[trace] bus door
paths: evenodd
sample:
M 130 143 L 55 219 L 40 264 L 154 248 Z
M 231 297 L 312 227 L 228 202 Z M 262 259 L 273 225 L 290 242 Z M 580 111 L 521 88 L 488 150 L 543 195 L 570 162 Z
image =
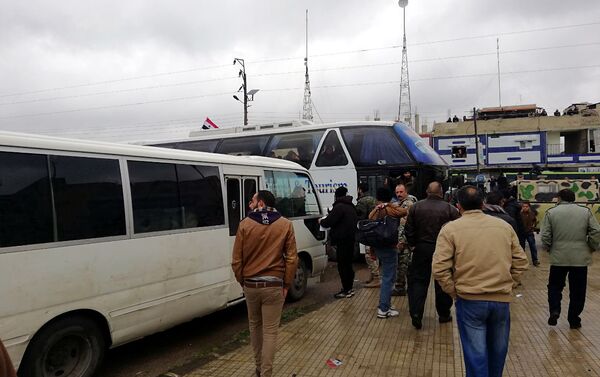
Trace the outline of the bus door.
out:
M 229 232 L 230 236 L 235 236 L 240 222 L 244 218 L 246 217 L 249 211 L 249 203 L 256 192 L 258 188 L 258 177 L 244 176 L 225 176 L 227 192 L 227 207 L 229 222 Z
M 232 252 L 235 237 L 240 221 L 250 212 L 249 203 L 253 196 L 257 191 L 259 178 L 255 176 L 225 176 L 227 195 L 227 208 L 229 223 L 229 232 L 231 243 L 228 252 Z M 228 301 L 232 302 L 243 296 L 243 292 L 241 287 L 235 279 L 231 270 L 231 283 L 229 288 Z

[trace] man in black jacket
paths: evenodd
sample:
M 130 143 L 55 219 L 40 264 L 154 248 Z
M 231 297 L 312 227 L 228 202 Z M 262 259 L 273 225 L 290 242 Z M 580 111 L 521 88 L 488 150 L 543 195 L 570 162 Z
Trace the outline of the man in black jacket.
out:
M 354 276 L 354 271 L 352 266 L 354 251 L 356 227 L 358 219 L 356 209 L 352 201 L 352 197 L 347 195 L 348 190 L 344 187 L 338 187 L 335 192 L 335 200 L 331 211 L 328 216 L 320 221 L 321 226 L 331 229 L 329 235 L 332 245 L 336 246 L 336 253 L 338 269 L 342 285 L 342 290 L 334 295 L 335 298 L 351 298 L 354 294 L 353 286 Z
M 431 182 L 427 189 L 427 198 L 416 203 L 410 207 L 408 218 L 405 228 L 405 233 L 408 244 L 414 248 L 411 264 L 408 269 L 408 303 L 413 326 L 417 329 L 421 329 L 425 303 L 431 278 L 432 260 L 436 245 L 436 240 L 441 229 L 444 224 L 460 217 L 458 210 L 443 200 L 443 192 L 441 184 L 437 182 Z M 440 323 L 450 322 L 452 318 L 450 314 L 452 303 L 452 298 L 444 292 L 436 281 L 435 286 L 435 303 Z
M 516 224 L 516 231 L 521 247 L 525 249 L 526 232 L 525 227 L 522 220 L 521 213 L 521 206 L 516 199 L 516 186 L 512 189 L 506 189 L 503 193 L 505 200 L 503 206 L 505 211 L 509 215 L 515 220 Z
M 517 224 L 515 220 L 509 215 L 506 212 L 502 206 L 504 199 L 503 195 L 498 191 L 492 191 L 486 194 L 485 203 L 482 210 L 486 214 L 492 216 L 497 217 L 509 223 L 515 232 L 516 234 L 518 231 Z

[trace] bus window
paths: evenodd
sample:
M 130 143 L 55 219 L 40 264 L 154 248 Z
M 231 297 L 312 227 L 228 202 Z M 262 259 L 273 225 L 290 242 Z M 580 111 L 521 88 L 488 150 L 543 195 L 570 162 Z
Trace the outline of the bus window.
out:
M 0 247 L 5 247 L 44 243 L 53 241 L 53 222 L 51 193 L 48 172 L 48 163 L 46 155 L 20 153 L 0 152 Z
M 125 216 L 122 183 L 118 160 L 67 156 L 50 156 L 50 163 L 52 175 L 52 187 L 56 217 L 56 223 L 57 241 L 61 241 L 125 235 Z
M 342 147 L 339 139 L 335 130 L 331 130 L 326 137 L 326 138 L 321 147 L 320 153 L 316 161 L 315 165 L 319 167 L 340 166 L 344 166 L 348 164 L 348 161 Z
M 319 206 L 314 188 L 307 175 L 301 173 L 274 171 L 265 171 L 266 185 L 268 190 L 272 192 L 276 199 L 276 209 L 284 216 L 290 218 L 311 215 L 319 215 L 320 211 Z
M 133 161 L 128 161 L 131 189 L 135 233 L 140 233 L 224 224 L 224 212 L 222 206 L 222 194 L 217 168 L 195 165 L 189 165 Z
M 243 216 L 246 217 L 250 209 L 249 204 L 252 198 L 257 191 L 257 178 L 244 178 L 243 183 L 243 194 L 244 202 L 242 203 L 244 207 L 244 211 Z
M 220 225 L 224 224 L 224 212 L 222 202 L 222 193 L 218 168 L 210 166 L 176 164 L 178 185 L 181 203 L 180 205 L 183 211 L 183 227 L 186 228 Z
M 247 137 L 238 138 L 224 139 L 218 147 L 216 153 L 235 155 L 241 156 L 246 155 L 262 155 L 269 138 L 268 134 L 263 136 Z
M 269 151 L 267 157 L 280 158 L 296 162 L 309 169 L 319 143 L 324 133 L 324 129 L 318 131 L 314 131 L 273 135 L 267 151 Z
M 401 145 L 390 127 L 366 127 L 343 128 L 341 131 L 352 159 L 355 166 L 377 166 L 393 164 L 410 164 L 414 162 L 409 155 Z
M 128 161 L 131 189 L 134 223 L 134 229 L 136 233 L 141 233 L 165 230 L 178 229 L 182 227 L 182 214 L 179 201 L 176 172 L 174 164 L 135 161 Z
M 175 148 L 179 149 L 195 151 L 208 152 L 214 152 L 220 139 L 216 139 L 212 140 L 200 140 L 184 142 L 177 143 Z
M 241 204 L 240 201 L 241 196 L 240 193 L 240 181 L 238 178 L 228 177 L 226 178 L 227 198 L 227 205 L 229 225 L 229 235 L 232 236 L 236 235 L 239 224 L 241 220 L 241 212 L 240 207 L 246 204 Z

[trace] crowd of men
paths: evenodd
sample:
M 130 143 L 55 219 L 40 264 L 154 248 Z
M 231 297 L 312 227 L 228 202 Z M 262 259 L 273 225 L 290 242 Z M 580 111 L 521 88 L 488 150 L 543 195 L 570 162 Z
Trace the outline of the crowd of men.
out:
M 535 210 L 529 202 L 518 202 L 513 191 L 497 189 L 485 194 L 478 187 L 467 185 L 456 191 L 454 205 L 445 201 L 442 186 L 438 181 L 428 184 L 426 199 L 418 201 L 410 194 L 411 182 L 400 180 L 392 192 L 389 178 L 386 186 L 376 190 L 375 198 L 369 195 L 369 186 L 359 184 L 357 202 L 353 212 L 353 199 L 344 187 L 336 190 L 333 209 L 320 224 L 331 229 L 331 242 L 336 248 L 342 287 L 336 298 L 351 298 L 355 290 L 347 278 L 354 275 L 351 263 L 355 250 L 347 241 L 356 229 L 356 220 L 395 217 L 401 219 L 397 243 L 384 247 L 366 247 L 365 256 L 371 276 L 364 284 L 364 288 L 381 288 L 376 317 L 383 319 L 399 316 L 391 301 L 391 295 L 407 296 L 409 312 L 414 329 L 420 330 L 432 273 L 434 278 L 435 305 L 439 323 L 452 322 L 451 308 L 454 303 L 468 376 L 501 376 L 508 347 L 510 324 L 509 306 L 514 288 L 520 285 L 520 277 L 528 268 L 529 262 L 524 250 L 529 246 L 531 265 L 539 266 L 535 233 L 540 231 L 543 248 L 550 254 L 550 272 L 548 280 L 549 325 L 555 326 L 560 316 L 562 292 L 568 275 L 570 296 L 567 319 L 571 329 L 580 329 L 587 282 L 587 267 L 591 262 L 591 252 L 600 248 L 600 226 L 589 209 L 576 203 L 574 193 L 569 189 L 561 190 L 557 196 L 557 205 L 547 211 L 540 228 Z

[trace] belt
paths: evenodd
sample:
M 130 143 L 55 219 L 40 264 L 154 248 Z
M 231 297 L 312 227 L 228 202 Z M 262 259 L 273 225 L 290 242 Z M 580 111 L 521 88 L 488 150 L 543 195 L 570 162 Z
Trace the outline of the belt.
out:
M 257 282 L 251 281 L 246 281 L 248 280 L 244 281 L 244 285 L 245 287 L 256 288 L 277 287 L 283 287 L 283 283 L 282 282 L 272 281 L 255 281 Z

